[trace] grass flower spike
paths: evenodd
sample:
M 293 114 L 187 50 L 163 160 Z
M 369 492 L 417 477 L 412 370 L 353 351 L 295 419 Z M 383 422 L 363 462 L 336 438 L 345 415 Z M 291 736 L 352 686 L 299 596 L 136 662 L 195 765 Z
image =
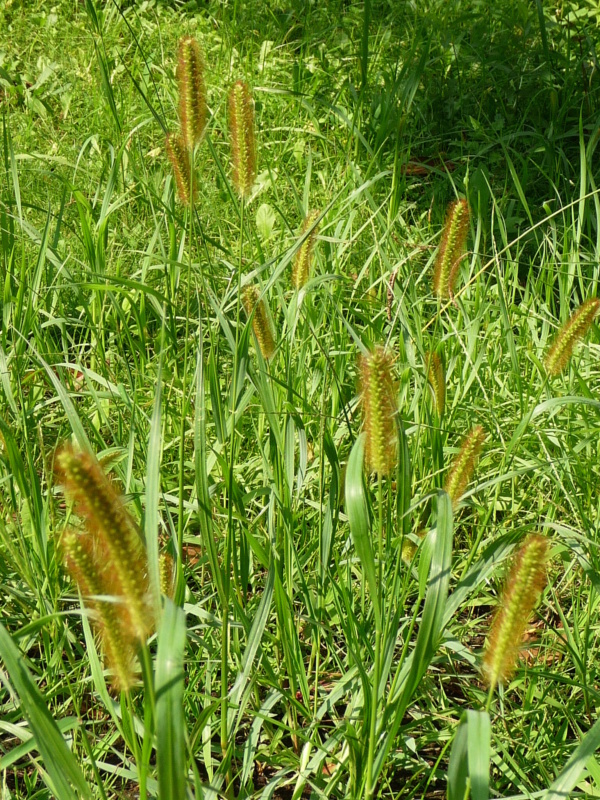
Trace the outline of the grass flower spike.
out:
M 190 151 L 201 140 L 206 125 L 207 113 L 204 59 L 198 40 L 191 36 L 185 36 L 179 40 L 177 73 L 179 92 L 179 113 L 183 140 L 186 146 Z
M 296 254 L 292 272 L 292 282 L 295 289 L 299 290 L 309 279 L 313 253 L 318 232 L 318 227 L 315 223 L 321 213 L 317 210 L 312 210 L 306 217 L 303 224 L 301 235 L 304 240 L 301 245 Z
M 111 577 L 107 574 L 109 566 L 98 550 L 92 537 L 87 533 L 79 533 L 72 529 L 68 529 L 63 536 L 61 543 L 64 560 L 68 571 L 77 584 L 86 604 L 91 612 L 92 621 L 99 632 L 103 650 L 113 676 L 113 683 L 117 689 L 126 691 L 133 685 L 135 678 L 134 668 L 135 642 L 128 634 L 124 633 L 121 618 L 122 609 L 119 603 L 111 600 L 102 600 L 98 597 L 107 594 L 107 584 Z
M 446 384 L 444 364 L 439 354 L 433 351 L 426 354 L 427 378 L 431 388 L 434 400 L 436 412 L 440 418 L 443 416 L 445 408 L 445 400 Z
M 57 456 L 56 460 L 59 477 L 64 487 L 66 495 L 75 503 L 76 511 L 85 521 L 88 534 L 92 538 L 98 575 L 103 587 L 103 593 L 118 598 L 118 610 L 120 625 L 125 635 L 143 642 L 152 629 L 154 621 L 149 592 L 146 552 L 137 526 L 120 497 L 94 457 L 88 453 L 75 451 L 67 446 Z
M 492 690 L 499 681 L 507 682 L 514 672 L 517 663 L 520 645 L 526 632 L 530 617 L 541 592 L 546 584 L 546 563 L 548 555 L 548 539 L 540 535 L 530 535 L 524 541 L 509 572 L 504 591 L 487 640 L 483 664 L 483 669 L 488 684 Z
M 185 205 L 189 205 L 193 195 L 195 198 L 196 190 L 195 181 L 192 191 L 192 180 L 190 156 L 188 149 L 183 138 L 179 135 L 169 133 L 166 138 L 166 150 L 173 169 L 180 201 Z
M 229 111 L 229 124 L 231 140 L 233 169 L 233 183 L 240 197 L 245 199 L 250 195 L 256 176 L 256 149 L 254 129 L 254 110 L 252 98 L 247 83 L 238 80 L 231 88 L 228 101 Z
M 264 358 L 269 359 L 274 355 L 275 349 L 275 342 L 270 321 L 264 300 L 260 297 L 260 293 L 258 288 L 254 286 L 247 286 L 244 291 L 242 299 L 244 307 L 248 317 L 254 314 L 252 321 L 253 330 Z
M 596 298 L 590 298 L 583 303 L 562 327 L 556 336 L 546 355 L 544 363 L 548 373 L 553 376 L 558 375 L 567 365 L 576 344 L 585 336 L 592 324 L 595 317 L 600 309 L 600 301 Z
M 473 428 L 462 441 L 461 446 L 452 463 L 444 485 L 444 489 L 450 497 L 453 507 L 457 505 L 471 479 L 483 443 L 485 439 L 485 433 L 483 427 L 479 425 Z
M 442 299 L 450 298 L 453 294 L 453 290 L 461 260 L 464 254 L 469 226 L 469 208 L 466 199 L 460 199 L 451 203 L 447 212 L 441 239 L 435 263 L 433 285 L 436 295 Z
M 381 476 L 389 475 L 395 469 L 397 461 L 397 436 L 395 416 L 397 412 L 397 386 L 393 376 L 393 358 L 381 347 L 377 347 L 367 356 L 363 356 L 360 363 L 361 383 L 361 395 L 366 435 L 366 459 L 368 467 L 374 472 Z

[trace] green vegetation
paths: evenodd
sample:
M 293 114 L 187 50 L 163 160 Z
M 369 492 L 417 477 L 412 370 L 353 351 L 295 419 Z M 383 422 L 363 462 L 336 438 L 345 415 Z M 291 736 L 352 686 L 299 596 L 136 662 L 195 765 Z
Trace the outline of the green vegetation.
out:
M 600 334 L 597 315 L 600 256 L 598 13 L 596 0 L 421 0 L 277 0 L 158 2 L 4 0 L 0 5 L 0 293 L 0 791 L 2 798 L 369 798 L 600 797 L 598 656 L 600 565 Z M 513 567 L 491 640 L 485 645 L 510 563 Z

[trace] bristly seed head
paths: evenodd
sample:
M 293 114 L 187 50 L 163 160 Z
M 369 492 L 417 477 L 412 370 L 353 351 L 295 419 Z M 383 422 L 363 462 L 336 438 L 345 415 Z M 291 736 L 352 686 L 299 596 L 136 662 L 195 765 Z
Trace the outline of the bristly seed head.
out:
M 70 447 L 64 447 L 56 457 L 57 472 L 66 494 L 75 504 L 77 513 L 84 518 L 87 529 L 94 542 L 94 552 L 98 553 L 97 565 L 102 568 L 98 576 L 104 585 L 104 594 L 113 595 L 120 600 L 118 610 L 121 630 L 132 638 L 143 642 L 154 626 L 154 612 L 150 600 L 146 551 L 137 525 L 125 507 L 122 499 L 102 470 L 95 457 L 88 453 L 75 451 Z
M 444 414 L 445 406 L 446 382 L 444 364 L 439 354 L 434 351 L 426 353 L 427 378 L 431 388 L 437 414 L 440 420 Z
M 382 477 L 391 474 L 396 467 L 398 439 L 396 426 L 397 402 L 397 384 L 394 378 L 392 357 L 381 347 L 376 347 L 370 354 L 360 358 L 361 394 L 366 435 L 366 462 L 369 469 Z
M 515 670 L 522 641 L 526 632 L 530 617 L 547 580 L 546 565 L 548 554 L 548 539 L 540 535 L 529 535 L 522 544 L 510 569 L 504 590 L 486 644 L 483 666 L 484 675 L 489 686 L 493 689 L 499 681 L 508 682 Z
M 444 485 L 444 489 L 450 498 L 454 509 L 457 505 L 471 479 L 483 443 L 485 439 L 485 433 L 482 425 L 476 425 L 464 438 L 458 453 L 454 457 Z
M 233 183 L 240 197 L 245 199 L 250 195 L 256 176 L 256 148 L 254 128 L 254 109 L 253 102 L 248 85 L 242 81 L 237 81 L 231 88 L 228 101 L 229 115 L 229 125 L 232 151 Z
M 302 243 L 297 251 L 292 271 L 292 281 L 294 288 L 298 290 L 304 286 L 309 279 L 313 253 L 318 233 L 318 226 L 316 222 L 320 215 L 319 210 L 311 210 L 306 217 L 303 224 L 301 235 Z
M 183 141 L 188 149 L 192 150 L 202 137 L 206 126 L 207 112 L 204 58 L 198 41 L 193 36 L 185 36 L 180 39 L 178 49 L 178 60 L 177 75 L 179 91 L 179 112 Z
M 461 261 L 464 255 L 469 225 L 469 208 L 466 199 L 462 199 L 452 202 L 448 207 L 440 244 L 438 250 L 435 263 L 433 283 L 434 293 L 443 300 L 453 296 L 454 287 Z
M 242 299 L 245 310 L 248 317 L 253 315 L 252 324 L 253 330 L 259 345 L 263 357 L 268 360 L 274 355 L 276 346 L 268 313 L 264 300 L 260 296 L 259 289 L 255 286 L 246 286 L 243 292 Z
M 194 199 L 196 195 L 196 183 L 193 179 L 191 168 L 190 153 L 182 137 L 173 133 L 169 133 L 166 138 L 166 150 L 173 169 L 180 201 L 185 205 L 189 205 L 192 198 L 192 190 Z
M 579 307 L 561 328 L 548 351 L 544 361 L 546 369 L 549 375 L 556 376 L 566 367 L 573 352 L 575 346 L 587 333 L 600 309 L 600 301 L 596 298 L 591 298 L 582 303 Z
M 171 599 L 173 598 L 175 586 L 175 567 L 173 558 L 169 552 L 163 551 L 159 557 L 159 582 L 161 594 Z

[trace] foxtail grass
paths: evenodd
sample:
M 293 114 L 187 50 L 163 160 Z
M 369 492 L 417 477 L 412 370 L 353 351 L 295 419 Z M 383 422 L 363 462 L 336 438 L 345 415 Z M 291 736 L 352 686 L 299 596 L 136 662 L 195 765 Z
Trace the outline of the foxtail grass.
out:
M 376 347 L 370 354 L 362 357 L 360 363 L 361 396 L 366 436 L 365 456 L 368 468 L 380 476 L 390 475 L 395 469 L 397 462 L 397 432 L 396 428 L 397 400 L 397 384 L 394 377 L 392 356 L 381 347 Z
M 446 382 L 445 371 L 443 362 L 440 356 L 437 352 L 433 351 L 426 354 L 427 378 L 431 389 L 436 411 L 439 418 L 443 416 L 445 408 Z
M 180 39 L 178 49 L 178 61 L 177 74 L 179 94 L 179 114 L 183 141 L 188 150 L 192 150 L 202 137 L 206 126 L 207 112 L 204 58 L 198 41 L 193 36 L 185 36 Z
M 453 295 L 457 276 L 461 261 L 464 255 L 469 225 L 469 208 L 466 199 L 460 199 L 451 203 L 447 211 L 441 239 L 435 262 L 433 284 L 435 294 L 442 299 L 447 299 Z
M 483 672 L 491 693 L 499 681 L 508 682 L 513 675 L 517 665 L 520 647 L 527 629 L 532 612 L 546 583 L 546 565 L 548 554 L 548 539 L 540 535 L 530 535 L 525 540 L 518 551 L 508 575 L 501 599 L 487 639 L 483 664 Z
M 318 232 L 318 227 L 316 223 L 320 213 L 317 209 L 309 212 L 304 221 L 301 234 L 303 240 L 296 254 L 292 270 L 292 283 L 294 288 L 298 290 L 304 286 L 309 279 L 315 245 Z
M 237 81 L 231 88 L 228 100 L 229 122 L 232 156 L 232 181 L 240 198 L 247 199 L 251 192 L 256 176 L 256 147 L 254 127 L 254 109 L 253 102 L 248 85 L 242 81 Z
M 249 318 L 252 317 L 252 321 L 253 331 L 263 357 L 268 360 L 274 355 L 276 346 L 271 324 L 265 302 L 260 296 L 259 289 L 255 286 L 247 286 L 244 291 L 242 298 L 245 310 Z
M 600 309 L 600 301 L 596 298 L 589 298 L 579 307 L 561 328 L 557 334 L 544 359 L 544 364 L 549 375 L 556 376 L 565 369 L 571 357 L 576 344 L 586 335 Z
M 189 150 L 183 137 L 177 134 L 169 133 L 166 138 L 166 152 L 171 163 L 176 183 L 179 199 L 183 205 L 189 206 L 196 194 L 196 185 L 191 173 L 192 169 Z
M 471 480 L 485 437 L 483 426 L 477 425 L 464 437 L 459 450 L 452 462 L 444 485 L 444 489 L 450 498 L 454 509 L 457 505 Z

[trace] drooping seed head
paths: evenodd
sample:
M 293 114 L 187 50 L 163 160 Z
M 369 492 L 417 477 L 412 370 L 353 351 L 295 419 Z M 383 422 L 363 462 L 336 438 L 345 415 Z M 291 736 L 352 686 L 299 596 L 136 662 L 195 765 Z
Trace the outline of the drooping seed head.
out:
M 479 456 L 482 445 L 485 439 L 485 433 L 482 426 L 477 425 L 464 437 L 459 450 L 452 462 L 444 485 L 444 489 L 450 497 L 453 508 L 456 507 L 470 481 Z
M 247 198 L 250 194 L 256 178 L 256 148 L 254 128 L 254 106 L 248 85 L 242 81 L 237 81 L 231 88 L 228 101 L 229 115 L 229 125 L 232 151 L 233 183 L 240 197 Z
M 193 36 L 185 36 L 180 39 L 178 49 L 178 61 L 177 74 L 179 93 L 179 112 L 183 141 L 188 149 L 192 150 L 202 137 L 206 126 L 207 112 L 204 58 L 198 41 Z
M 376 347 L 369 355 L 361 357 L 360 364 L 361 386 L 361 396 L 366 436 L 366 463 L 370 470 L 382 476 L 390 475 L 396 467 L 398 439 L 396 427 L 397 401 L 397 384 L 394 378 L 392 357 L 381 347 Z
M 255 286 L 248 285 L 243 292 L 242 299 L 245 310 L 248 317 L 252 316 L 252 325 L 254 333 L 262 354 L 265 359 L 270 359 L 274 354 L 276 346 L 270 320 L 264 300 L 260 296 L 259 289 Z
M 433 351 L 426 354 L 427 378 L 431 388 L 437 414 L 440 419 L 443 416 L 445 408 L 445 402 L 446 384 L 444 364 L 441 358 L 437 352 Z
M 469 208 L 466 199 L 461 199 L 452 202 L 448 207 L 441 240 L 435 261 L 433 287 L 436 294 L 442 299 L 446 299 L 452 295 L 461 261 L 464 255 L 469 225 Z
M 292 281 L 294 288 L 298 290 L 304 286 L 309 279 L 314 249 L 318 232 L 318 226 L 316 223 L 320 215 L 319 210 L 313 210 L 309 212 L 304 221 L 301 234 L 301 238 L 302 242 L 296 254 L 292 271 Z
M 507 682 L 513 674 L 516 667 L 520 647 L 528 626 L 531 615 L 541 593 L 546 584 L 546 565 L 548 554 L 548 539 L 540 535 L 529 535 L 522 544 L 510 569 L 504 590 L 487 639 L 483 664 L 483 671 L 488 685 L 494 689 L 499 681 Z
M 596 298 L 591 298 L 582 303 L 579 307 L 562 327 L 556 336 L 546 355 L 544 363 L 548 373 L 553 376 L 557 375 L 566 367 L 573 352 L 575 346 L 587 333 L 600 309 L 600 301 Z
M 99 598 L 109 594 L 111 581 L 108 572 L 110 565 L 92 536 L 86 533 L 79 533 L 72 529 L 67 529 L 61 540 L 61 547 L 64 561 L 68 571 L 77 584 L 86 606 L 89 610 L 92 622 L 100 636 L 102 647 L 112 675 L 113 686 L 120 690 L 128 690 L 135 683 L 134 666 L 134 659 L 136 643 L 123 626 L 119 599 L 103 600 Z
M 64 447 L 56 457 L 57 472 L 66 494 L 75 504 L 77 512 L 85 521 L 85 525 L 97 551 L 102 554 L 102 563 L 97 564 L 105 593 L 117 597 L 120 602 L 118 612 L 122 627 L 132 637 L 144 641 L 154 624 L 153 611 L 150 600 L 146 551 L 137 525 L 125 507 L 122 499 L 102 470 L 96 459 L 91 454 Z
M 193 196 L 194 199 L 196 195 L 196 183 L 193 177 L 189 151 L 183 139 L 180 135 L 169 133 L 166 138 L 166 150 L 173 169 L 180 201 L 185 205 L 189 205 Z

